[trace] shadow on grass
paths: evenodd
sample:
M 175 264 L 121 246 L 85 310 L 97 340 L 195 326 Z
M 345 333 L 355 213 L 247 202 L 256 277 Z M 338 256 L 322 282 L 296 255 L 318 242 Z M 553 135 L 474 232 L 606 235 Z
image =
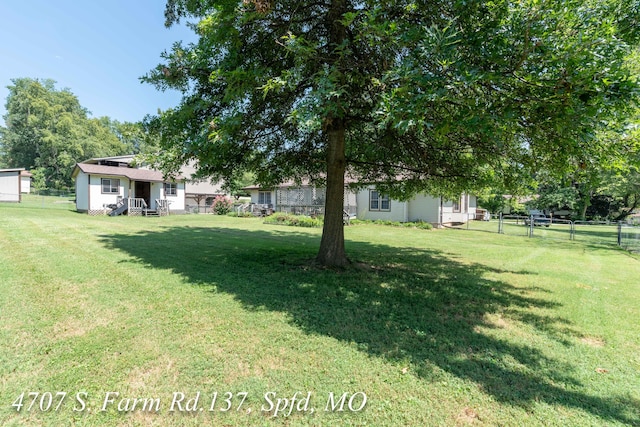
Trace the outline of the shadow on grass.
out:
M 347 241 L 348 252 L 356 264 L 345 271 L 322 270 L 311 266 L 308 261 L 314 257 L 319 243 L 317 236 L 276 228 L 260 231 L 197 227 L 169 227 L 158 231 L 103 236 L 103 240 L 110 248 L 123 251 L 150 268 L 169 269 L 194 284 L 208 287 L 213 291 L 233 294 L 247 309 L 274 310 L 288 313 L 296 326 L 311 334 L 320 334 L 357 345 L 360 351 L 394 362 L 410 363 L 414 374 L 426 380 L 438 379 L 439 369 L 476 384 L 485 392 L 504 403 L 526 407 L 536 402 L 577 408 L 603 418 L 631 424 L 638 422 L 638 413 L 629 410 L 639 403 L 621 396 L 597 397 L 583 392 L 585 386 L 572 375 L 572 367 L 547 356 L 537 348 L 495 338 L 483 333 L 482 328 L 498 327 L 493 320 L 502 315 L 540 331 L 569 346 L 570 335 L 578 335 L 563 318 L 535 313 L 558 308 L 557 304 L 544 299 L 545 290 L 535 287 L 524 289 L 490 278 L 502 274 L 525 275 L 534 273 L 496 270 L 481 264 L 469 264 L 439 251 L 402 248 Z
M 615 249 L 619 248 L 617 241 L 617 228 L 612 226 L 610 231 L 595 231 L 588 229 L 583 229 L 584 226 L 577 227 L 572 241 L 569 225 L 556 225 L 548 228 L 544 227 L 536 227 L 532 238 L 552 241 L 556 244 L 574 244 L 574 240 L 580 242 L 580 247 L 594 250 L 611 249 Z M 509 236 L 529 239 L 528 228 L 522 225 L 514 226 L 511 224 L 505 224 L 503 234 Z M 467 229 L 463 226 L 448 228 L 468 232 L 474 232 L 498 234 L 497 229 L 493 230 L 486 229 L 472 228 Z

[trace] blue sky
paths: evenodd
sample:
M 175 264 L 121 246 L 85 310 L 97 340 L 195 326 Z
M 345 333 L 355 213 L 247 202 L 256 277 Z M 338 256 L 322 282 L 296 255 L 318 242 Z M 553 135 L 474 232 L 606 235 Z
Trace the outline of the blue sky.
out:
M 163 110 L 179 104 L 179 92 L 160 92 L 151 85 L 140 83 L 139 78 L 161 62 L 160 55 L 164 50 L 169 50 L 175 41 L 196 41 L 196 35 L 184 26 L 167 29 L 164 25 L 164 0 L 108 0 L 104 1 L 50 0 L 0 0 L 0 124 L 4 124 L 5 104 L 11 79 L 24 77 L 55 80 L 57 89 L 68 88 L 77 96 L 81 105 L 89 110 L 93 117 L 108 116 L 119 121 L 139 121 L 147 114 L 156 114 L 159 108 Z

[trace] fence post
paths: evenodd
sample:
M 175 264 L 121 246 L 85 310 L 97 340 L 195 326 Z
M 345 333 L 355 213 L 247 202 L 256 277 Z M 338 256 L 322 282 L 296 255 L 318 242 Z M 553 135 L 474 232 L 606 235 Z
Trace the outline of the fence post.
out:
M 529 236 L 530 238 L 533 237 L 534 229 L 534 219 L 533 215 L 530 215 L 529 220 L 530 218 L 529 231 Z
M 575 240 L 575 223 L 574 221 L 570 221 L 570 240 Z
M 498 230 L 498 234 L 504 234 L 503 231 L 503 216 L 502 212 L 499 212 L 499 217 Z
M 618 237 L 617 235 L 618 246 L 622 246 L 622 221 L 619 221 L 618 224 Z

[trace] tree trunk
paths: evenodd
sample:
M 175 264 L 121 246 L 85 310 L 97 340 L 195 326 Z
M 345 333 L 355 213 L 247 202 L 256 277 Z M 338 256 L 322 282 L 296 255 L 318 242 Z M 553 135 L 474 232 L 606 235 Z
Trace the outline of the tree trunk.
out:
M 335 267 L 345 267 L 349 262 L 346 256 L 344 245 L 344 226 L 343 221 L 344 199 L 345 149 L 345 129 L 341 120 L 337 120 L 338 124 L 331 125 L 328 131 L 327 152 L 327 181 L 323 232 L 317 260 L 321 265 Z
M 326 157 L 327 165 L 327 183 L 325 205 L 325 214 L 323 232 L 317 260 L 321 265 L 333 267 L 344 267 L 349 263 L 344 249 L 344 225 L 343 221 L 344 199 L 344 176 L 346 167 L 345 152 L 345 132 L 346 124 L 344 118 L 340 115 L 331 114 L 324 118 L 323 129 L 327 137 Z M 332 49 L 328 65 L 335 68 L 338 72 L 339 77 L 338 86 L 344 85 L 344 78 L 340 64 L 341 60 L 341 54 L 339 50 L 343 45 L 347 35 L 342 19 L 347 9 L 345 0 L 333 0 L 330 4 L 327 16 L 327 25 L 330 49 Z M 341 99 L 334 99 L 328 102 L 334 104 L 332 109 L 340 110 Z
M 585 195 L 583 201 L 583 203 L 581 207 L 580 216 L 579 216 L 582 221 L 586 221 L 586 213 L 588 208 L 591 204 L 591 190 L 588 190 Z

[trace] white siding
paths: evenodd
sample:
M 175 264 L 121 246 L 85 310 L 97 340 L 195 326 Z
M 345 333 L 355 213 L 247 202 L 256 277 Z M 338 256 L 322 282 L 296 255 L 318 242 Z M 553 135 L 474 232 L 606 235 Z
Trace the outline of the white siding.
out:
M 421 221 L 428 222 L 434 224 L 438 224 L 440 220 L 440 198 L 439 198 L 424 194 L 415 196 L 415 198 L 409 201 L 409 211 L 408 220 L 412 222 Z
M 179 212 L 181 213 L 185 211 L 185 182 L 176 183 L 176 196 L 169 195 L 165 195 L 164 187 L 164 183 L 151 183 L 151 209 L 155 209 L 157 208 L 155 199 L 165 199 L 169 201 L 169 208 L 170 212 Z
M 157 209 L 156 203 L 156 199 L 166 199 L 170 201 L 169 207 L 170 211 L 174 209 L 174 199 L 177 197 L 173 196 L 165 197 L 164 187 L 164 183 L 154 182 L 150 184 L 150 201 L 149 199 L 150 204 L 149 209 Z
M 20 202 L 20 180 L 19 171 L 10 171 L 8 172 L 0 172 L 0 201 L 9 202 Z
M 444 224 L 448 224 L 454 222 L 453 202 L 451 201 L 444 201 L 442 206 L 442 223 Z
M 407 203 L 391 199 L 390 202 L 390 209 L 385 211 L 381 210 L 370 210 L 370 192 L 371 188 L 367 189 L 363 189 L 358 192 L 356 197 L 357 209 L 357 218 L 364 220 L 387 220 L 397 222 L 407 222 Z
M 31 178 L 27 176 L 22 176 L 21 179 L 21 187 L 20 189 L 21 193 L 30 193 L 31 185 Z
M 83 172 L 79 172 L 76 178 L 75 184 L 76 202 L 76 210 L 80 212 L 84 212 L 88 211 L 88 176 Z
M 450 223 L 465 223 L 475 217 L 476 207 L 476 200 L 475 196 L 471 196 L 464 194 L 459 201 L 460 211 L 455 213 L 453 210 L 453 201 L 448 201 L 444 202 L 442 222 L 445 224 Z
M 386 220 L 402 222 L 411 222 L 422 221 L 434 224 L 440 224 L 441 218 L 443 223 L 464 222 L 475 215 L 476 207 L 476 197 L 464 195 L 461 201 L 460 208 L 460 212 L 453 212 L 453 202 L 449 201 L 443 203 L 442 210 L 442 218 L 440 216 L 441 205 L 440 204 L 440 198 L 425 194 L 420 194 L 416 196 L 408 202 L 402 202 L 392 199 L 390 203 L 390 211 L 373 211 L 369 209 L 370 193 L 370 189 L 366 189 L 359 192 L 357 198 L 357 216 L 359 219 L 372 220 Z
M 186 208 L 186 191 L 184 182 L 179 182 L 181 183 L 177 183 L 177 196 L 170 208 L 173 211 L 177 211 L 184 212 Z
M 468 209 L 469 217 L 470 218 L 474 219 L 476 215 L 477 209 L 477 197 L 473 195 L 468 195 L 469 199 L 469 205 Z
M 103 209 L 105 205 L 117 203 L 119 197 L 128 198 L 129 190 L 129 180 L 124 177 L 113 177 L 92 175 L 90 176 L 89 191 L 90 210 L 96 210 Z M 102 178 L 119 179 L 119 193 L 102 193 Z
M 453 212 L 453 202 L 445 201 L 442 208 L 442 219 L 440 214 L 441 207 L 440 198 L 425 194 L 420 194 L 406 202 L 390 199 L 390 210 L 370 210 L 370 192 L 374 187 L 359 190 L 356 194 L 345 191 L 345 210 L 348 206 L 355 207 L 356 218 L 364 220 L 384 220 L 402 222 L 409 222 L 422 221 L 434 224 L 440 224 L 441 218 L 443 223 L 464 222 L 475 216 L 476 208 L 476 196 L 464 195 L 460 204 L 460 212 Z M 250 190 L 251 203 L 259 203 L 258 190 Z M 286 201 L 275 200 L 276 194 L 272 190 L 272 203 L 276 205 Z
M 81 212 L 102 210 L 107 204 L 116 204 L 119 198 L 137 197 L 134 193 L 135 181 L 130 181 L 127 177 L 117 176 L 91 175 L 89 184 L 89 177 L 84 172 L 79 172 L 76 178 L 76 209 Z M 183 213 L 185 209 L 185 186 L 184 182 L 177 183 L 177 196 L 165 196 L 164 183 L 158 182 L 152 182 L 150 185 L 150 209 L 156 209 L 156 199 L 167 199 L 170 203 L 170 211 Z M 102 178 L 116 179 L 119 180 L 119 193 L 102 193 Z

